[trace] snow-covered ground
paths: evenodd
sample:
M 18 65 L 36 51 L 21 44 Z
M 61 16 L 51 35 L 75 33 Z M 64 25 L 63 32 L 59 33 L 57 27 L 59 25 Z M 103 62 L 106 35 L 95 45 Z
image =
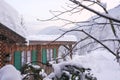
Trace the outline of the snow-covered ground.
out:
M 16 68 L 12 65 L 7 65 L 3 67 L 0 69 L 0 80 L 21 80 L 22 78 L 22 77 L 19 71 L 15 69 Z
M 98 51 L 93 51 L 92 53 L 85 55 L 81 56 L 77 56 L 77 55 L 74 57 L 73 62 L 78 62 L 76 63 L 80 62 L 78 63 L 83 65 L 82 66 L 91 68 L 92 69 L 92 73 L 93 73 L 95 77 L 97 77 L 98 80 L 120 80 L 120 75 L 119 77 L 120 73 L 120 65 L 116 62 L 115 58 L 112 54 L 105 50 L 96 50 Z
M 82 66 L 86 68 L 90 68 L 92 69 L 91 72 L 93 75 L 93 76 L 97 77 L 97 80 L 120 80 L 120 65 L 116 62 L 115 58 L 112 54 L 105 50 L 101 49 L 99 50 L 97 50 L 85 55 L 80 56 L 78 55 L 74 55 L 72 60 L 67 61 L 59 63 L 60 64 L 55 64 L 53 65 L 55 69 L 54 73 L 58 75 L 59 76 L 61 71 L 60 70 L 61 66 L 65 65 L 66 64 L 76 65 L 81 67 Z M 6 79 L 1 79 L 1 78 L 5 78 L 13 76 L 11 79 L 14 80 L 16 78 L 18 79 L 16 80 L 21 80 L 20 77 L 21 77 L 18 71 L 11 65 L 7 65 L 2 68 L 0 70 L 0 80 L 8 80 Z M 43 80 L 51 80 L 47 77 L 47 78 Z M 10 79 L 11 78 L 7 79 L 10 80 Z M 47 75 L 50 76 L 52 75 Z M 14 76 L 15 75 L 17 76 Z
M 96 76 L 97 78 L 97 80 L 120 80 L 120 75 L 119 77 L 120 73 L 120 65 L 116 62 L 115 58 L 112 54 L 105 50 L 100 49 L 102 50 L 97 50 L 92 52 L 89 54 L 84 55 L 80 56 L 78 55 L 74 55 L 72 60 L 66 61 L 58 64 L 54 64 L 54 70 L 55 68 L 54 74 L 58 75 L 57 76 L 61 75 L 61 67 L 66 64 L 76 65 L 78 66 L 82 66 L 86 68 L 90 68 L 92 69 L 91 72 L 95 78 Z M 51 75 L 50 76 L 51 78 Z

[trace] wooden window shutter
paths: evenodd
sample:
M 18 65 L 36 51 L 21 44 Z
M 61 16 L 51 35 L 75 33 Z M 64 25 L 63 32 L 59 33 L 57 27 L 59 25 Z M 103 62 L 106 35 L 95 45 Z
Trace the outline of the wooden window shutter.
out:
M 35 64 L 37 63 L 33 61 L 37 61 L 37 50 L 32 50 L 31 59 L 34 65 Z
M 47 63 L 47 53 L 46 49 L 42 49 L 42 63 L 45 64 Z
M 55 47 L 53 50 L 53 58 L 56 59 L 57 55 L 57 49 Z
M 18 71 L 19 70 L 21 69 L 21 51 L 15 51 L 14 56 L 14 65 Z

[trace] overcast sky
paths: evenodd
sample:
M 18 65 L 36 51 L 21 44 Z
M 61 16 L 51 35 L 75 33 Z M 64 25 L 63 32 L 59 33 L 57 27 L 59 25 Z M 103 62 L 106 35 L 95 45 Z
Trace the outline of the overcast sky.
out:
M 46 19 L 51 17 L 52 16 L 49 12 L 49 10 L 62 10 L 64 6 L 65 6 L 67 1 L 70 1 L 68 0 L 4 0 L 8 3 L 18 11 L 25 19 L 25 21 L 29 29 L 28 29 L 30 32 L 30 34 L 33 30 L 34 32 L 42 29 L 49 26 L 57 26 L 57 24 L 61 24 L 62 23 L 50 22 L 39 22 L 36 20 L 37 18 L 42 19 Z M 107 3 L 107 7 L 108 9 L 112 8 L 116 6 L 120 3 L 120 0 L 100 0 Z M 85 19 L 85 16 L 83 20 L 88 18 L 87 16 Z

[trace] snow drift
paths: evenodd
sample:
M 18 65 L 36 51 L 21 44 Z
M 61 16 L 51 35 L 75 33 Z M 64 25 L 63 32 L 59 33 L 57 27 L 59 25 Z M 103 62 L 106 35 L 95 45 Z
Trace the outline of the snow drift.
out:
M 22 80 L 21 77 L 22 79 L 20 72 L 16 70 L 14 66 L 12 65 L 7 65 L 5 66 L 0 69 L 0 80 Z
M 91 70 L 91 74 L 92 72 L 93 76 L 97 77 L 97 80 L 119 80 L 120 78 L 119 73 L 120 75 L 120 68 L 119 64 L 115 61 L 115 58 L 112 54 L 105 50 L 101 49 L 94 51 L 89 54 L 84 55 L 80 56 L 78 55 L 74 55 L 73 59 L 68 61 L 62 62 L 58 64 L 53 64 L 54 72 L 49 75 L 48 77 L 50 77 L 50 78 L 54 76 L 60 76 L 62 71 L 61 72 L 61 68 L 65 65 L 69 64 L 70 65 L 75 65 L 81 67 L 81 66 L 85 68 L 90 68 Z

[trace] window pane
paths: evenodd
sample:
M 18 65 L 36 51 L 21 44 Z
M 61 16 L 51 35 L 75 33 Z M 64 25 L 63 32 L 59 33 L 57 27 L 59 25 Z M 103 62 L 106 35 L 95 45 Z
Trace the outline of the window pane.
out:
M 47 50 L 47 61 L 51 60 L 50 59 L 50 55 L 49 57 L 50 53 L 48 48 Z
M 31 51 L 27 51 L 27 63 L 31 62 Z
M 26 62 L 26 56 L 25 51 L 22 51 L 21 56 L 22 67 Z
M 50 60 L 53 60 L 53 49 L 50 49 Z

